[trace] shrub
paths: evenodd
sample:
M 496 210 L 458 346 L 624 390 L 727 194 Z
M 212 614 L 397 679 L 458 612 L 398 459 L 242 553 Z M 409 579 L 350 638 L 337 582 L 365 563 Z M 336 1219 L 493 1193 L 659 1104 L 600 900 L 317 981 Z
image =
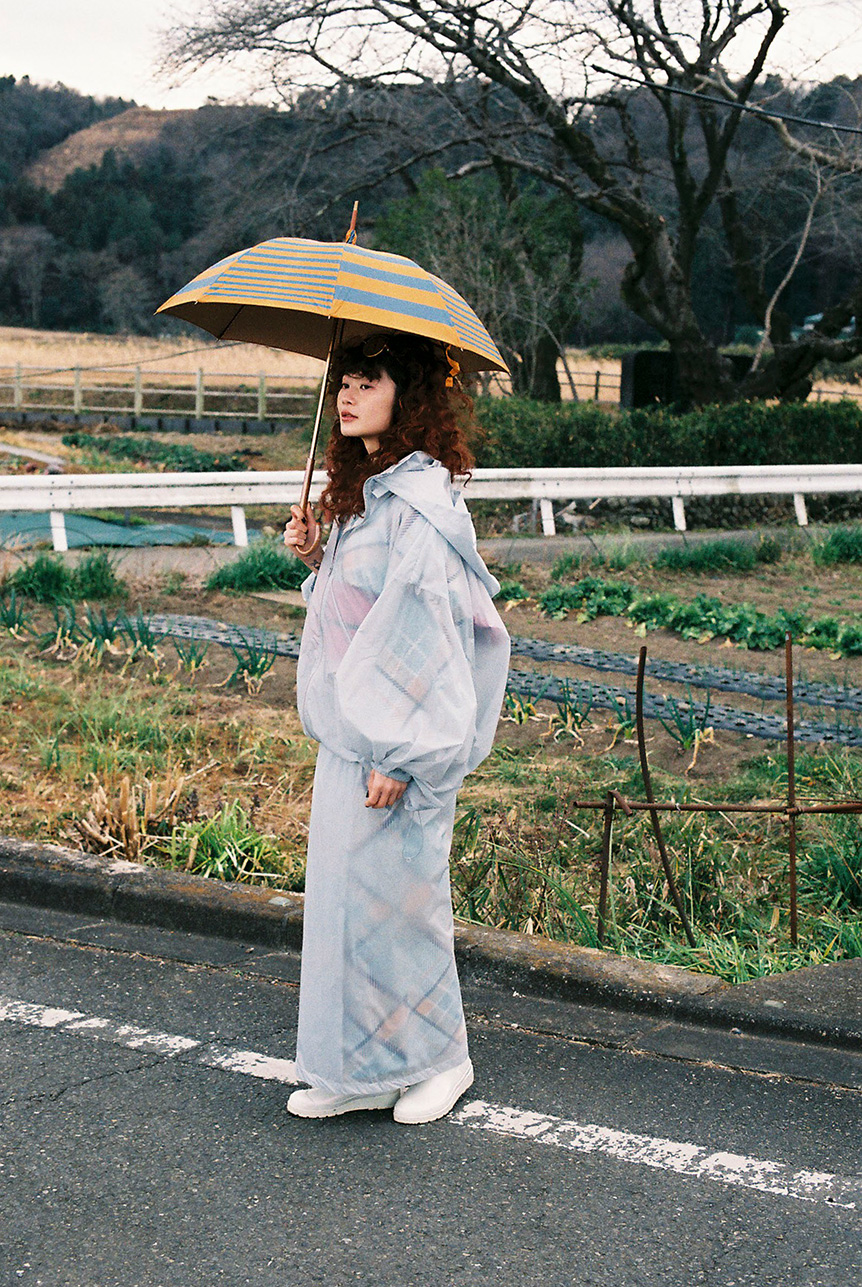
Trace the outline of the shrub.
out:
M 261 541 L 251 547 L 234 562 L 216 570 L 207 580 L 206 588 L 210 590 L 231 590 L 245 592 L 263 589 L 298 589 L 309 574 L 303 563 L 295 557 L 287 554 L 283 547 L 273 542 Z
M 476 404 L 477 418 L 483 430 L 476 452 L 480 467 L 636 467 L 680 465 L 732 465 L 852 463 L 862 458 L 862 408 L 849 399 L 827 403 L 798 403 L 775 406 L 757 401 L 707 407 L 684 413 L 665 407 L 608 412 L 591 403 L 545 404 L 521 398 L 480 398 Z

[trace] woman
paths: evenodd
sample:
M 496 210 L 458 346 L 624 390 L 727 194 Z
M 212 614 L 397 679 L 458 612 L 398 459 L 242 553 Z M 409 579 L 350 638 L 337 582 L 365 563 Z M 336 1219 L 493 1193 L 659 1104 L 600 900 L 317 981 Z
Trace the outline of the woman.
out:
M 472 406 L 455 381 L 456 368 L 430 340 L 380 334 L 335 355 L 331 386 L 338 412 L 326 456 L 329 481 L 321 505 L 334 524 L 324 553 L 319 525 L 295 506 L 284 539 L 315 574 L 303 586 L 309 604 L 297 674 L 299 712 L 306 732 L 319 742 L 309 834 L 297 1057 L 298 1076 L 313 1088 L 292 1093 L 287 1108 L 296 1115 L 320 1118 L 357 1110 L 394 1107 L 395 1120 L 413 1124 L 444 1116 L 473 1080 L 455 961 L 448 863 L 457 793 L 462 780 L 490 751 L 505 687 L 509 653 L 508 637 L 490 598 L 499 588 L 479 557 L 469 512 L 451 482 L 473 465 L 460 423 Z

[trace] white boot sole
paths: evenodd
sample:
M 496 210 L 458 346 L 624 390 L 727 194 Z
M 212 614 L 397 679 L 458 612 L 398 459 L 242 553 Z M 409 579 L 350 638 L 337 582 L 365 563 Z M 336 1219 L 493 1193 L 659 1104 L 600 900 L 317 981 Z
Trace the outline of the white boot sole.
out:
M 433 1107 L 423 1112 L 411 1111 L 410 1104 L 403 1104 L 403 1097 L 396 1103 L 393 1114 L 394 1120 L 402 1124 L 418 1125 L 437 1120 L 443 1117 L 449 1113 L 457 1101 L 474 1082 L 474 1071 L 471 1065 L 453 1087 L 444 1101 L 440 1101 Z
M 294 1092 L 288 1101 L 287 1108 L 292 1115 L 307 1118 L 326 1118 L 357 1111 L 375 1110 L 392 1108 L 398 1099 L 401 1092 L 395 1091 L 372 1096 L 361 1096 L 346 1098 L 338 1103 L 328 1106 L 306 1106 L 302 1100 L 294 1101 L 295 1096 L 303 1092 Z

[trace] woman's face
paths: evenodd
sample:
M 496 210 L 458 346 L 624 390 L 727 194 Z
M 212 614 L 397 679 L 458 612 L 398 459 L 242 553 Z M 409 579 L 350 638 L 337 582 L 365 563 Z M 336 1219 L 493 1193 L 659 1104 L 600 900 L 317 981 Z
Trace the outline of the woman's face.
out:
M 391 427 L 396 398 L 396 385 L 388 373 L 382 371 L 374 380 L 359 374 L 347 374 L 342 378 L 341 387 L 337 395 L 336 405 L 342 436 L 362 439 L 368 453 L 378 450 L 380 437 Z

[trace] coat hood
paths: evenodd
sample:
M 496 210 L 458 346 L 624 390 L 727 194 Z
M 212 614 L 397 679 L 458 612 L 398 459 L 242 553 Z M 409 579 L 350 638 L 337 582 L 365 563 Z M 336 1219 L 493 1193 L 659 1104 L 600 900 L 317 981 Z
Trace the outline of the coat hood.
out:
M 453 487 L 448 470 L 441 463 L 424 452 L 415 451 L 386 470 L 368 479 L 364 487 L 365 500 L 390 492 L 409 504 L 443 536 L 479 578 L 492 597 L 499 593 L 500 585 L 487 569 L 477 549 L 475 533 L 470 515 L 462 496 Z

